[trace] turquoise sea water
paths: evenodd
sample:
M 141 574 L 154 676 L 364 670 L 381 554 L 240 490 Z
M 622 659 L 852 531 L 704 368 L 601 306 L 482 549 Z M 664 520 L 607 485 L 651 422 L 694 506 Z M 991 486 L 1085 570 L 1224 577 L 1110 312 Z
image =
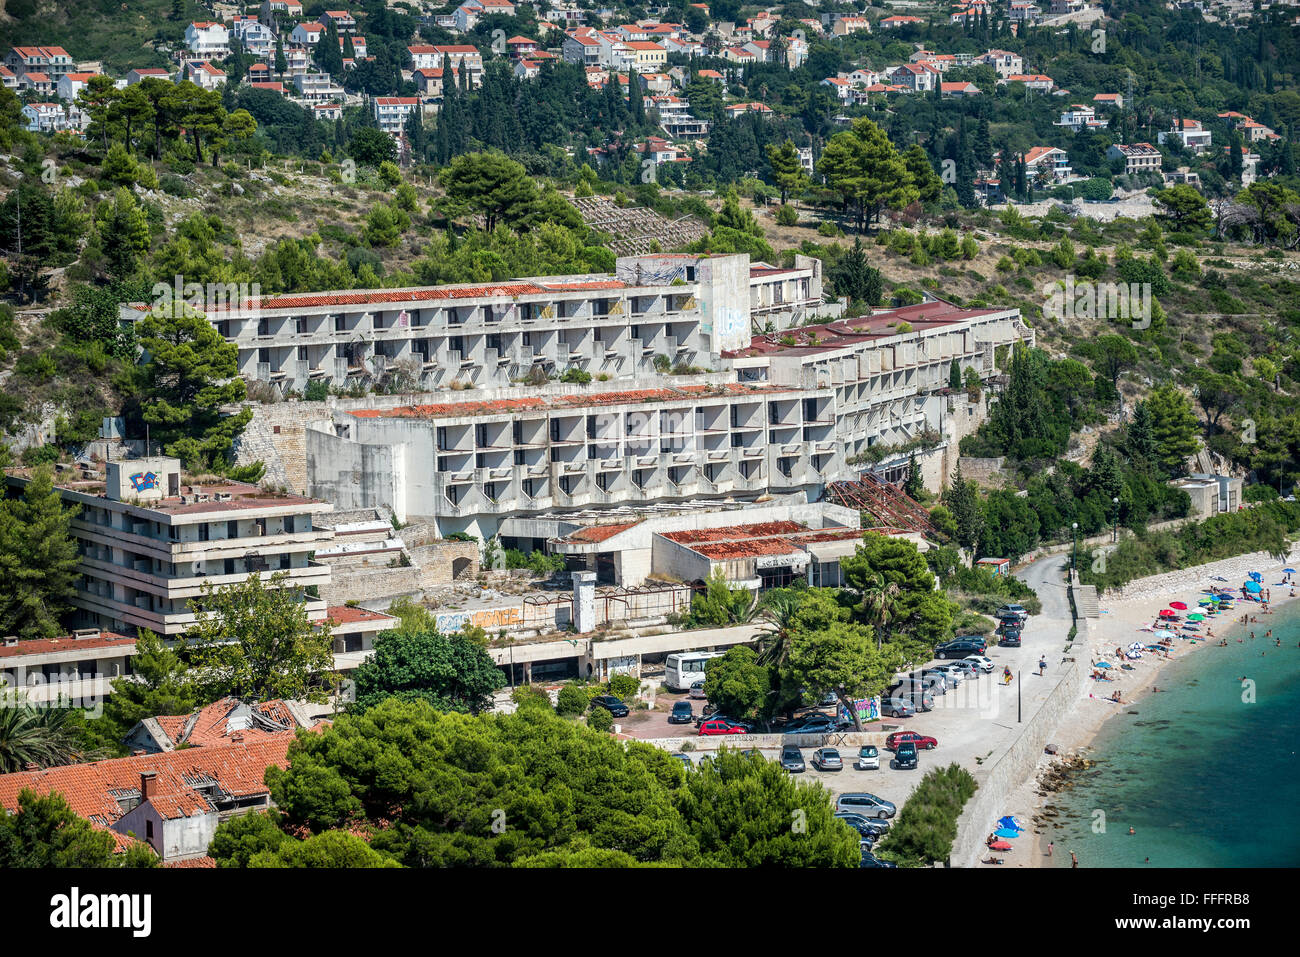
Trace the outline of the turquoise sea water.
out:
M 1229 638 L 1229 647 L 1206 646 L 1170 664 L 1155 682 L 1162 690 L 1116 712 L 1095 741 L 1097 767 L 1081 774 L 1073 788 L 1052 797 L 1063 827 L 1046 830 L 1055 843 L 1054 866 L 1069 867 L 1072 849 L 1083 867 L 1300 867 L 1300 616 L 1300 604 L 1294 602 L 1248 626 L 1215 627 L 1216 635 Z M 1244 702 L 1243 675 L 1254 681 L 1254 703 Z M 1097 811 L 1104 812 L 1104 833 L 1096 829 Z M 1273 640 L 1262 637 L 1272 628 Z

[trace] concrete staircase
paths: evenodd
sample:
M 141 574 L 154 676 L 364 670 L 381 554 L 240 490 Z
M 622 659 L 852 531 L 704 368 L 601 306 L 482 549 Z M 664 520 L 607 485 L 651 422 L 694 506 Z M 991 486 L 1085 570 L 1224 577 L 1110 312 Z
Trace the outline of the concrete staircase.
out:
M 1074 594 L 1077 612 L 1080 618 L 1098 618 L 1100 612 L 1096 587 L 1091 585 L 1075 585 Z

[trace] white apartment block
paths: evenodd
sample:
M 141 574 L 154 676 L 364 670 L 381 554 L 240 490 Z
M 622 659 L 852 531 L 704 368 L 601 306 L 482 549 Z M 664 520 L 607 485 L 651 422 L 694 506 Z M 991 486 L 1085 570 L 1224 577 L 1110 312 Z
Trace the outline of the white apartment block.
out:
M 213 22 L 193 22 L 186 27 L 185 42 L 191 54 L 201 59 L 220 59 L 230 54 L 229 34 L 224 24 Z
M 707 257 L 669 254 L 619 258 L 615 274 L 540 277 L 496 283 L 282 295 L 258 299 L 207 315 L 218 331 L 238 347 L 240 375 L 298 392 L 317 379 L 342 388 L 399 376 L 411 390 L 450 388 L 453 383 L 481 388 L 507 387 L 536 369 L 558 376 L 570 368 L 618 379 L 655 373 L 656 356 L 666 356 L 672 365 L 713 366 L 722 350 L 747 345 L 754 323 L 779 328 L 822 310 L 821 262 L 801 256 L 789 271 L 749 263 L 747 254 Z M 123 305 L 121 315 L 128 322 L 144 317 L 147 305 Z
M 949 399 L 939 393 L 947 387 L 954 358 L 963 371 L 971 367 L 985 379 L 995 374 L 995 347 L 1020 341 L 1033 344 L 1033 330 L 1023 323 L 1017 309 L 965 309 L 937 300 L 875 314 L 817 325 L 792 327 L 784 332 L 755 337 L 747 348 L 723 353 L 740 381 L 833 393 L 829 407 L 836 419 L 834 458 L 846 463 L 878 443 L 899 444 L 926 430 L 941 431 Z M 905 322 L 910 329 L 898 331 Z
M 938 300 L 880 314 L 753 337 L 741 348 L 723 351 L 716 374 L 663 380 L 647 388 L 644 377 L 626 388 L 604 391 L 568 386 L 490 391 L 468 399 L 413 406 L 381 401 L 311 424 L 306 435 L 310 493 L 336 501 L 342 509 L 389 505 L 402 521 L 415 518 L 435 524 L 441 533 L 498 534 L 506 521 L 510 536 L 524 535 L 520 523 L 571 510 L 755 500 L 767 494 L 814 502 L 828 482 L 857 478 L 855 458 L 877 444 L 894 445 L 930 431 L 945 435 L 952 399 L 947 393 L 951 363 L 993 377 L 996 347 L 1034 338 L 1015 309 L 961 309 Z
M 414 110 L 419 108 L 419 97 L 374 97 L 373 102 L 374 116 L 380 129 L 394 136 L 400 135 L 404 129 L 409 114 Z
M 202 597 L 205 582 L 218 587 L 243 582 L 250 573 L 287 572 L 290 587 L 303 590 L 329 584 L 330 567 L 310 560 L 309 555 L 333 539 L 333 530 L 313 528 L 313 516 L 334 510 L 332 504 L 294 495 L 273 493 L 253 485 L 230 481 L 200 486 L 185 485 L 178 459 L 154 457 L 108 463 L 105 474 L 85 473 L 71 480 L 56 479 L 56 488 L 64 501 L 81 507 L 71 526 L 79 550 L 78 578 L 72 603 L 86 624 L 130 635 L 142 627 L 165 637 L 176 637 L 197 621 L 188 601 Z M 306 598 L 309 617 L 320 622 L 326 616 L 325 601 Z M 5 477 L 9 485 L 23 487 L 28 477 L 17 471 Z
M 398 517 L 418 516 L 435 524 L 443 536 L 460 531 L 495 537 L 502 521 L 560 509 L 760 496 L 766 492 L 806 493 L 840 472 L 831 391 L 756 383 L 716 382 L 675 385 L 670 378 L 660 386 L 603 392 L 580 389 L 566 392 L 510 390 L 510 397 L 349 412 L 307 431 L 308 471 L 313 492 L 334 498 L 344 507 L 387 503 Z
M 130 660 L 137 652 L 135 637 L 90 628 L 76 631 L 70 635 L 58 638 L 21 640 L 10 635 L 0 640 L 0 697 L 20 691 L 25 699 L 33 703 L 55 702 L 62 698 L 70 703 L 101 699 L 112 692 L 111 680 L 131 673 Z

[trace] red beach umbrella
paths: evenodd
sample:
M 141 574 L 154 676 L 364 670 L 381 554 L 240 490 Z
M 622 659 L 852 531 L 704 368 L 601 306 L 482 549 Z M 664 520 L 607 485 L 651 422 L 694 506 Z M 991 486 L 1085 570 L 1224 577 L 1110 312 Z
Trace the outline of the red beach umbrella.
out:
M 1177 601 L 1170 603 L 1170 608 L 1175 609 L 1181 610 L 1185 610 L 1189 607 L 1185 603 Z

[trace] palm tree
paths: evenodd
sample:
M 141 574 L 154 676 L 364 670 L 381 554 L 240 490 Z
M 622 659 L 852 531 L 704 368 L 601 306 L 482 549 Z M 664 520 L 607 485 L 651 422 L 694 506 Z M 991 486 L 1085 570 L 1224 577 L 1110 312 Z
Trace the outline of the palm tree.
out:
M 885 579 L 883 575 L 877 572 L 872 575 L 863 588 L 863 609 L 871 623 L 877 638 L 878 651 L 882 649 L 884 628 L 893 618 L 895 609 L 896 599 L 900 592 L 899 585 Z
M 754 618 L 763 623 L 764 629 L 759 636 L 760 647 L 759 662 L 768 665 L 783 665 L 789 654 L 795 617 L 800 604 L 797 595 L 781 588 L 768 594 L 757 607 Z
M 0 707 L 0 774 L 23 770 L 31 764 L 42 768 L 71 763 L 79 756 L 79 749 L 74 733 L 67 723 L 71 712 L 63 709 L 33 707 L 24 701 L 7 707 Z

